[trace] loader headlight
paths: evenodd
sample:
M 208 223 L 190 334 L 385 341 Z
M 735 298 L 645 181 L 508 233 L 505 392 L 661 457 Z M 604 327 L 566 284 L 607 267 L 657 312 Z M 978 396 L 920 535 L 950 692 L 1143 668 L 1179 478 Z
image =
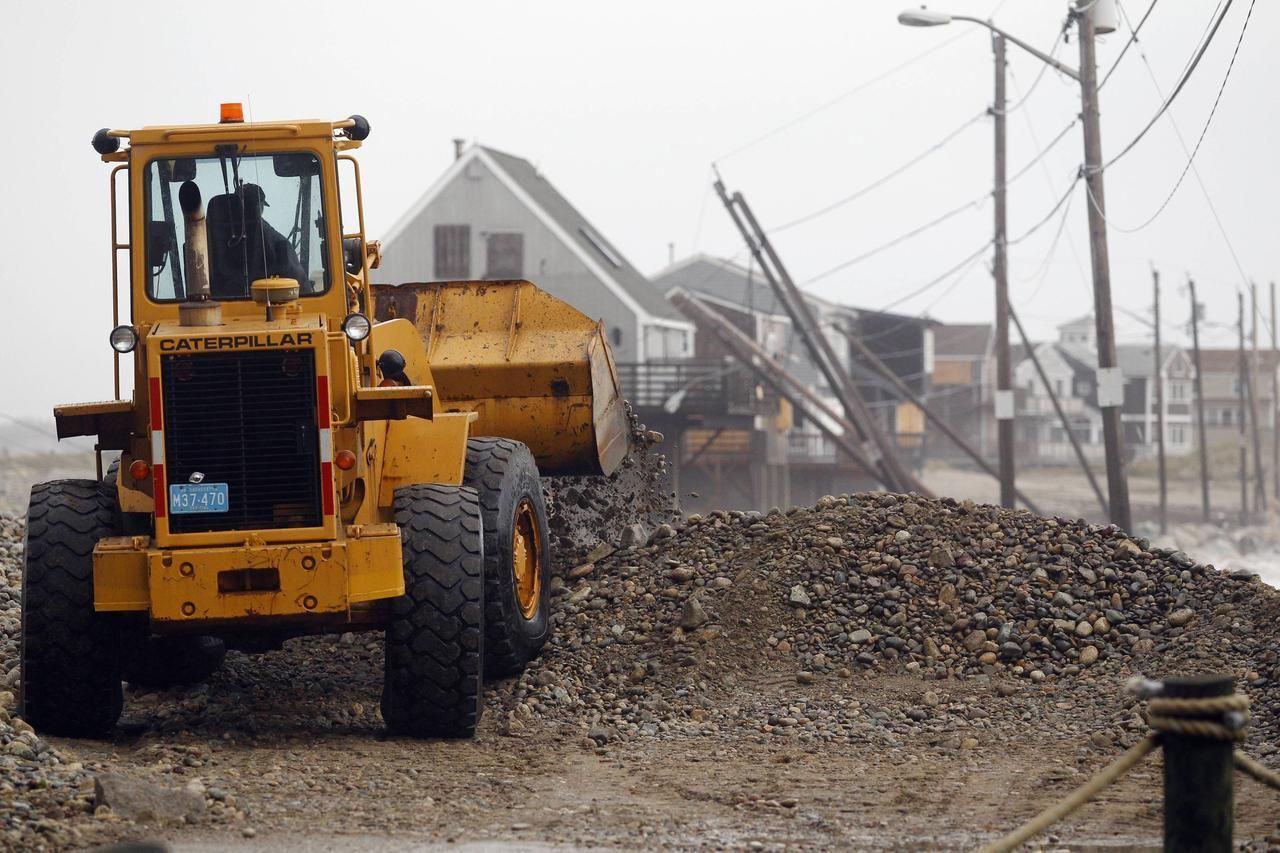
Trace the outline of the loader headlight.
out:
M 350 340 L 354 342 L 363 340 L 369 336 L 371 329 L 371 323 L 368 317 L 359 313 L 353 313 L 346 316 L 342 322 L 341 329 Z
M 118 353 L 127 353 L 132 351 L 136 348 L 138 341 L 138 334 L 131 325 L 121 325 L 112 330 L 109 337 L 111 347 Z

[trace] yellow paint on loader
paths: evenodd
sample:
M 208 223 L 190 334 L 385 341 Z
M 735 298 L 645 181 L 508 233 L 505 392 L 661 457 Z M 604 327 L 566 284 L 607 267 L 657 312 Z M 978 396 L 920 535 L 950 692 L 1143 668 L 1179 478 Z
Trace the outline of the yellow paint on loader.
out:
M 123 299 L 113 263 L 114 321 L 125 306 L 136 337 L 131 398 L 56 408 L 58 436 L 94 435 L 100 450 L 122 450 L 116 505 L 148 534 L 102 539 L 93 552 L 95 607 L 104 611 L 146 611 L 154 631 L 242 623 L 248 631 L 281 618 L 309 620 L 306 632 L 378 624 L 379 615 L 364 605 L 404 594 L 399 533 L 391 512 L 396 489 L 418 484 L 460 485 L 470 437 L 503 436 L 528 443 L 543 474 L 610 474 L 628 451 L 629 431 L 612 356 L 600 324 L 526 281 L 437 283 L 370 287 L 369 274 L 381 259 L 379 244 L 366 239 L 359 166 L 346 152 L 361 147 L 355 117 L 340 121 L 240 122 L 103 131 L 102 160 L 118 164 L 111 173 L 113 255 L 127 253 L 130 279 Z M 161 399 L 164 375 L 181 369 L 172 358 L 239 357 L 268 350 L 288 350 L 314 362 L 324 513 L 309 524 L 198 529 L 175 525 L 167 508 L 175 460 L 166 458 L 171 403 Z M 278 182 L 298 178 L 290 164 L 315 162 L 313 207 L 319 239 L 308 246 L 332 280 L 324 291 L 276 285 L 268 296 L 264 282 L 291 285 L 292 278 L 255 281 L 257 298 L 209 300 L 208 260 L 185 250 L 203 272 L 199 288 L 188 275 L 188 302 L 161 299 L 147 289 L 156 263 L 146 244 L 158 232 L 175 246 L 211 228 L 184 230 L 176 212 L 183 164 L 226 157 L 276 157 Z M 338 197 L 340 171 L 354 179 L 356 222 L 340 220 Z M 391 348 L 403 355 L 406 367 L 399 382 L 380 375 L 376 360 Z M 354 313 L 369 316 L 373 325 L 366 339 L 348 338 L 343 319 Z M 153 164 L 162 164 L 173 185 L 156 195 Z M 131 199 L 128 225 L 115 221 L 117 195 Z M 217 402 L 228 409 L 265 404 L 231 397 Z M 149 472 L 139 480 L 128 473 L 136 462 Z M 299 510 L 291 504 L 275 511 L 282 519 Z M 116 354 L 117 397 L 120 393 L 121 356 Z

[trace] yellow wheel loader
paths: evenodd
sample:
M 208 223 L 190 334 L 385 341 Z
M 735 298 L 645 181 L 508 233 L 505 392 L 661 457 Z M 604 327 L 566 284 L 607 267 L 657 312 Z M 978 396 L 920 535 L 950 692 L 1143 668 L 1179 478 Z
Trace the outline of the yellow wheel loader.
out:
M 122 711 L 122 682 L 162 683 L 206 677 L 227 647 L 263 651 L 302 634 L 383 630 L 387 649 L 381 712 L 390 731 L 420 737 L 470 737 L 481 714 L 483 678 L 517 672 L 541 649 L 548 636 L 549 540 L 540 474 L 610 474 L 628 452 L 630 433 L 609 346 L 600 325 L 526 281 L 473 281 L 371 287 L 381 250 L 365 236 L 359 166 L 351 154 L 370 133 L 364 117 L 245 124 L 238 105 L 227 104 L 217 124 L 99 130 L 92 146 L 110 165 L 115 400 L 55 408 L 58 436 L 96 436 L 99 479 L 46 482 L 32 488 L 25 554 L 21 672 L 23 714 L 46 733 L 99 737 L 110 732 Z M 103 472 L 103 454 L 120 456 Z

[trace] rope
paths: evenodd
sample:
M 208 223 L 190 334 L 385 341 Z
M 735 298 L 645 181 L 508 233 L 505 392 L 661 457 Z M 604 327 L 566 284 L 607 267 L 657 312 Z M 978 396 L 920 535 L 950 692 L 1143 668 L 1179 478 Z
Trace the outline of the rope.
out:
M 1249 698 L 1241 694 L 1229 696 L 1190 699 L 1182 698 L 1152 697 L 1148 703 L 1148 725 L 1156 731 L 1196 737 L 1237 741 L 1244 741 L 1246 734 L 1245 729 L 1249 721 Z M 1215 716 L 1220 719 L 1203 719 Z
M 1165 686 L 1159 682 L 1135 677 L 1128 685 L 1129 690 L 1148 700 L 1148 725 L 1152 730 L 1146 737 L 1061 800 L 1041 812 L 1017 829 L 983 848 L 981 853 L 1010 853 L 1074 812 L 1108 786 L 1116 781 L 1159 745 L 1164 733 L 1239 742 L 1244 740 L 1250 717 L 1248 711 L 1250 700 L 1243 694 L 1202 698 L 1179 698 L 1158 696 Z M 1234 756 L 1235 767 L 1260 782 L 1280 791 L 1280 775 L 1236 749 Z
M 1275 789 L 1280 790 L 1280 774 L 1270 769 L 1238 750 L 1234 754 L 1234 761 L 1237 768 L 1256 780 Z
M 1068 816 L 1122 776 L 1156 747 L 1159 742 L 1159 735 L 1150 734 L 1066 797 L 1042 812 L 1013 832 L 982 848 L 982 853 L 1010 853 L 1054 824 Z

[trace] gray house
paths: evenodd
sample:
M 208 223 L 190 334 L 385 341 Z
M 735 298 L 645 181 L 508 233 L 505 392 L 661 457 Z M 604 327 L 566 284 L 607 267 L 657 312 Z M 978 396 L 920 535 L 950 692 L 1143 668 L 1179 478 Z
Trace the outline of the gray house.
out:
M 682 317 L 664 297 L 528 160 L 478 145 L 463 149 L 459 143 L 455 162 L 389 230 L 382 242 L 384 263 L 374 274 L 374 282 L 394 284 L 417 281 L 526 278 L 604 324 L 619 362 L 646 362 L 688 358 L 694 352 L 694 325 Z

